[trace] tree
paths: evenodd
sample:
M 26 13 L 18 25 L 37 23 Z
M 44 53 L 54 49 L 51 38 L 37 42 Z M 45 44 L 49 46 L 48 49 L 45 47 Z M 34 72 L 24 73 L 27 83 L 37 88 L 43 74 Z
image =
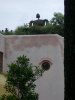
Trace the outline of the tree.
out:
M 14 35 L 14 31 L 12 29 L 10 32 L 8 28 L 5 28 L 5 30 L 3 30 L 2 29 L 1 34 L 6 35 Z
M 64 24 L 64 15 L 63 14 L 58 12 L 57 14 L 55 11 L 54 16 L 50 21 L 50 23 L 54 25 L 58 25 L 63 26 Z
M 38 95 L 35 91 L 35 86 L 36 88 L 35 82 L 41 75 L 42 77 L 42 71 L 43 73 L 42 69 L 36 66 L 34 66 L 29 62 L 29 58 L 27 58 L 27 57 L 23 55 L 23 56 L 18 57 L 16 61 L 8 65 L 9 69 L 9 72 L 8 70 L 7 75 L 6 86 L 5 86 L 7 91 L 12 93 L 12 95 L 13 95 L 17 98 L 19 99 L 17 100 L 38 100 Z
M 26 35 L 30 34 L 28 25 L 22 25 L 24 26 L 20 26 L 15 29 L 15 34 L 18 35 Z
M 5 28 L 5 32 L 8 32 L 9 31 L 8 28 Z

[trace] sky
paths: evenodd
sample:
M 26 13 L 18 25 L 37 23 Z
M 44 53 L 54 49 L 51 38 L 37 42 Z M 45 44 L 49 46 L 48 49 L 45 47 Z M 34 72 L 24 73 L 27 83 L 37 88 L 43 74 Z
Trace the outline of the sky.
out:
M 64 0 L 0 0 L 0 30 L 5 30 L 3 29 L 8 28 L 10 30 L 14 30 L 19 26 L 23 25 L 30 22 L 31 20 L 35 20 L 36 18 L 36 14 L 38 13 L 40 14 L 40 18 L 42 19 L 46 19 L 50 20 L 53 16 L 54 12 L 62 12 L 60 13 L 64 14 Z

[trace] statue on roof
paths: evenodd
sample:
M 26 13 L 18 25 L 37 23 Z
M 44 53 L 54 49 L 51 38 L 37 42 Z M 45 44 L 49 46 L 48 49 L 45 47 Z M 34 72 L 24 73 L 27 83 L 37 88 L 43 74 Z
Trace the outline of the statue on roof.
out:
M 48 24 L 48 20 L 46 19 L 42 20 L 44 19 L 40 19 L 40 14 L 38 13 L 35 15 L 37 16 L 35 17 L 39 19 L 32 21 L 34 20 L 30 21 L 29 26 L 43 26 Z

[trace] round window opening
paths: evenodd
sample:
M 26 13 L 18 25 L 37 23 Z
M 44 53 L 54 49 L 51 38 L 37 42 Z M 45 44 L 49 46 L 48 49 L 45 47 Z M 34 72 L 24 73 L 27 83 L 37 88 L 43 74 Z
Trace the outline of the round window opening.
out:
M 46 61 L 42 63 L 42 68 L 45 70 L 49 70 L 50 68 L 50 62 Z

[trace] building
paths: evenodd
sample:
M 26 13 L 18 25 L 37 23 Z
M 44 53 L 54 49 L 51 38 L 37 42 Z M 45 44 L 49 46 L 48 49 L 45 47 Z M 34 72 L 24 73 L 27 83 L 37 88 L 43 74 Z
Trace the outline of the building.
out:
M 39 100 L 64 100 L 64 38 L 56 34 L 39 35 L 4 35 L 0 34 L 0 72 L 4 72 L 5 73 L 8 69 L 7 65 L 12 62 L 15 61 L 16 58 L 21 55 L 26 55 L 29 59 L 30 57 L 30 62 L 34 64 L 32 65 L 37 65 L 45 69 L 45 71 L 42 77 L 41 77 L 36 81 L 37 87 L 36 86 L 36 91 L 38 91 L 39 95 Z

